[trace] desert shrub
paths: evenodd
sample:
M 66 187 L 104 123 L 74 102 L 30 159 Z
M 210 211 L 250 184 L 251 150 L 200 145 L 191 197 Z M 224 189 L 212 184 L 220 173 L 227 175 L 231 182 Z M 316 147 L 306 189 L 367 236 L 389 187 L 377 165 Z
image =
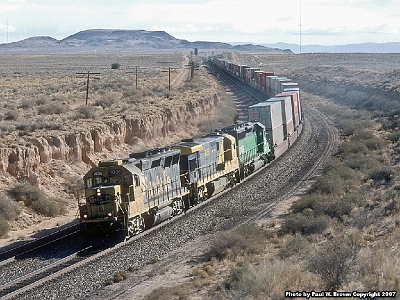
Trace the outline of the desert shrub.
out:
M 369 174 L 369 178 L 373 180 L 376 184 L 379 183 L 387 183 L 391 181 L 393 177 L 393 171 L 388 168 L 381 168 L 383 169 L 374 170 Z
M 148 295 L 146 296 L 145 300 L 171 300 L 169 299 L 185 300 L 189 299 L 190 293 L 190 292 L 186 284 L 180 284 L 178 285 L 173 287 L 165 288 L 163 287 L 155 289 Z
M 322 195 L 321 193 L 309 193 L 311 194 L 306 194 L 303 196 L 298 200 L 292 203 L 291 208 L 290 208 L 293 213 L 300 213 L 304 211 L 304 209 L 308 209 L 315 210 L 315 209 L 320 202 L 323 202 L 326 197 L 326 195 Z
M 339 153 L 340 154 L 345 158 L 346 157 L 349 155 L 355 154 L 362 155 L 366 155 L 368 149 L 365 143 L 361 141 L 353 141 L 345 143 L 344 143 L 340 146 Z
M 0 238 L 6 236 L 10 230 L 10 227 L 6 219 L 2 217 L 4 216 L 0 213 Z
M 341 191 L 343 188 L 344 183 L 342 179 L 336 174 L 326 174 L 321 177 L 319 177 L 315 183 L 313 185 L 311 189 L 311 192 L 315 193 L 328 194 L 335 194 Z
M 65 210 L 63 205 L 62 205 L 57 201 L 53 198 L 41 198 L 36 201 L 31 202 L 30 207 L 36 211 L 36 212 L 45 216 L 55 217 L 56 216 L 65 213 Z
M 308 260 L 308 270 L 321 278 L 324 283 L 327 290 L 337 290 L 345 283 L 351 271 L 351 267 L 354 265 L 354 261 L 359 249 L 359 248 L 353 245 L 346 240 L 342 239 L 338 239 L 327 243 L 317 249 L 313 255 L 312 254 Z
M 324 204 L 319 206 L 316 211 L 318 213 L 320 212 L 332 218 L 336 218 L 340 221 L 343 221 L 343 217 L 344 215 L 348 215 L 350 214 L 352 209 L 355 207 L 355 203 L 352 202 L 342 198 L 340 199 L 333 199 L 330 201 L 325 201 Z
M 130 274 L 124 271 L 120 271 L 114 274 L 112 279 L 107 280 L 105 283 L 105 285 L 112 285 L 112 284 L 120 282 L 128 279 Z
M 115 98 L 111 96 L 106 96 L 100 99 L 95 101 L 94 105 L 102 107 L 104 109 L 112 106 L 115 102 Z
M 214 257 L 220 260 L 226 258 L 235 259 L 237 256 L 242 255 L 257 253 L 259 253 L 264 250 L 265 244 L 263 241 L 263 237 L 266 238 L 266 233 L 259 227 L 255 224 L 246 224 L 235 230 L 226 234 L 223 234 L 216 239 L 212 242 L 209 251 L 204 255 L 209 259 Z
M 312 187 L 311 191 L 315 193 L 318 192 L 324 194 L 336 194 L 345 190 L 345 186 L 356 184 L 359 180 L 357 173 L 355 171 L 344 164 L 340 163 L 336 163 L 331 165 L 325 170 L 323 176 L 319 177 Z
M 19 111 L 17 110 L 9 110 L 5 112 L 5 115 L 4 120 L 13 121 L 13 120 L 17 120 L 17 119 L 20 115 Z
M 37 186 L 27 183 L 19 184 L 10 190 L 10 195 L 18 201 L 23 201 L 27 207 L 31 207 L 34 211 L 45 216 L 49 216 L 53 217 L 60 214 L 65 213 L 65 205 L 55 199 L 50 198 L 37 187 Z
M 359 121 L 360 120 L 348 119 L 342 119 L 338 125 L 338 126 L 341 130 L 344 136 L 350 136 L 352 135 L 358 130 L 362 128 L 362 126 Z
M 240 264 L 238 267 L 232 270 L 227 285 L 234 296 L 232 299 L 284 299 L 284 290 L 303 290 L 316 289 L 315 282 L 313 275 L 304 271 L 299 264 L 293 264 L 293 262 L 278 260 L 271 261 L 264 261 L 258 265 L 247 263 Z
M 107 108 L 111 106 L 113 102 L 111 99 L 107 98 L 102 98 L 104 99 L 96 100 L 94 104 L 95 106 L 99 106 L 103 108 L 103 109 Z
M 61 105 L 58 103 L 49 103 L 38 107 L 37 109 L 39 114 L 45 115 L 49 115 L 56 114 L 56 115 L 63 114 L 67 109 L 65 105 Z
M 297 236 L 294 236 L 286 242 L 283 248 L 279 250 L 278 256 L 281 258 L 287 258 L 296 255 L 303 256 L 307 254 L 310 250 L 311 249 L 311 245 L 305 237 L 295 235 Z
M 400 131 L 395 131 L 397 132 L 390 133 L 388 136 L 388 140 L 392 141 L 393 142 L 398 142 L 400 139 Z
M 381 144 L 382 144 L 382 141 L 371 132 L 364 130 L 360 130 L 356 132 L 355 133 L 351 138 L 352 142 L 354 141 L 359 141 L 364 143 L 369 150 L 377 150 L 379 149 Z
M 84 105 L 78 107 L 76 117 L 78 119 L 82 118 L 85 119 L 92 119 L 96 117 L 96 113 L 93 107 L 88 106 Z
M 31 121 L 25 119 L 23 120 L 22 120 L 17 124 L 16 129 L 21 131 L 23 132 L 19 135 L 28 135 L 29 133 L 34 131 L 40 128 L 37 123 L 34 123 Z
M 114 284 L 115 283 L 120 282 L 128 279 L 129 278 L 129 274 L 128 273 L 124 271 L 120 271 L 120 272 L 115 273 L 113 277 Z
M 120 68 L 120 64 L 118 63 L 114 63 L 111 65 L 111 69 L 119 69 Z
M 366 171 L 376 168 L 379 164 L 379 163 L 375 157 L 371 156 L 360 155 L 354 154 L 349 154 L 343 161 L 345 165 L 354 170 L 359 171 L 362 173 L 368 172 Z
M 24 109 L 28 109 L 34 106 L 35 102 L 32 100 L 28 99 L 24 99 L 24 101 L 23 99 L 19 107 L 23 108 Z
M 19 215 L 21 210 L 18 204 L 14 201 L 9 198 L 5 193 L 1 192 L 0 193 L 1 200 L 0 203 L 0 211 L 1 219 L 9 220 L 13 220 Z
M 63 120 L 57 117 L 56 118 L 52 118 L 48 120 L 44 120 L 42 119 L 38 120 L 38 122 L 41 127 L 41 128 L 45 128 L 49 130 L 61 130 L 64 128 L 64 124 Z
M 47 99 L 44 98 L 40 98 L 36 100 L 36 104 L 39 105 L 37 106 L 44 105 L 48 102 Z
M 285 217 L 282 224 L 281 229 L 281 233 L 286 234 L 291 234 L 300 233 L 306 235 L 317 233 L 322 233 L 326 229 L 329 224 L 329 217 L 324 215 L 307 215 L 299 213 L 291 214 Z
M 0 134 L 2 135 L 7 134 L 13 132 L 16 128 L 16 126 L 15 125 L 10 123 L 11 122 L 0 121 Z

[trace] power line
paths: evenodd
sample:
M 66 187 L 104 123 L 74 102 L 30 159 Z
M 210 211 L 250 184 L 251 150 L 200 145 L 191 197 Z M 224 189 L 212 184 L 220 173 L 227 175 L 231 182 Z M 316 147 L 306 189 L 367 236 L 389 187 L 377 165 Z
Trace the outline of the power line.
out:
M 300 55 L 302 52 L 302 9 L 301 0 L 300 1 L 300 14 L 299 25 L 300 29 L 298 30 L 300 30 L 299 35 L 300 33 Z
M 141 69 L 145 69 L 144 67 L 138 66 L 133 66 L 134 69 L 135 67 L 135 72 L 128 71 L 127 73 L 135 73 L 135 84 L 137 90 L 138 87 L 138 68 Z M 131 67 L 127 67 L 128 70 Z
M 86 100 L 85 104 L 88 105 L 89 93 L 89 84 L 90 76 L 93 75 L 99 75 L 102 73 L 98 73 L 87 71 L 89 72 L 82 73 L 78 72 L 77 75 L 84 75 L 86 76 L 81 76 L 78 78 L 85 78 L 87 75 L 86 92 Z M 92 78 L 95 79 L 99 79 L 101 78 L 95 77 Z

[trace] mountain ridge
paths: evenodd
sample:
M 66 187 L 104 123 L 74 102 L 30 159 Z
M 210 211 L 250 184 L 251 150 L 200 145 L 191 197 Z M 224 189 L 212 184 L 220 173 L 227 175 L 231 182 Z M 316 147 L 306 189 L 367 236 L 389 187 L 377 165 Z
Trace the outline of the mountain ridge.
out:
M 301 49 L 301 53 L 400 53 L 400 42 L 396 42 L 376 43 L 369 42 L 367 43 L 345 44 L 343 45 L 330 45 L 330 46 L 314 44 L 312 45 L 302 45 Z M 261 45 L 266 47 L 270 47 L 290 49 L 294 53 L 300 53 L 300 46 L 297 44 L 284 43 L 280 42 L 281 43 L 262 43 Z
M 176 38 L 164 31 L 129 30 L 119 29 L 90 29 L 78 32 L 60 40 L 47 36 L 32 37 L 19 41 L 6 44 L 0 44 L 0 53 L 89 53 L 93 52 L 100 53 L 121 53 L 166 52 L 198 49 L 211 51 L 216 50 L 239 51 L 269 53 L 291 54 L 291 50 L 285 49 L 285 50 L 250 44 L 244 45 L 232 45 L 227 43 L 200 41 L 190 42 L 186 40 Z

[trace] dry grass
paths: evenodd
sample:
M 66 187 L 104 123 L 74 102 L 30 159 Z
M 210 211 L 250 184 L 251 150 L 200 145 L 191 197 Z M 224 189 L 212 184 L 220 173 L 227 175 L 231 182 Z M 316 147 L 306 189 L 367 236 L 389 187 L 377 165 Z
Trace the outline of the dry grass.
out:
M 203 70 L 197 71 L 193 82 L 189 82 L 189 74 L 183 78 L 186 82 L 182 85 L 172 86 L 171 91 L 168 90 L 168 73 L 163 72 L 166 67 L 172 67 L 171 78 L 171 83 L 187 63 L 183 56 L 179 54 L 165 55 L 47 55 L 41 56 L 5 55 L 0 65 L 0 71 L 3 75 L 0 79 L 0 84 L 3 88 L 0 92 L 0 140 L 5 147 L 8 141 L 15 140 L 15 135 L 22 137 L 27 135 L 36 136 L 67 132 L 78 130 L 85 130 L 109 118 L 114 118 L 119 115 L 131 116 L 148 115 L 156 114 L 173 107 L 213 96 L 214 86 L 210 82 L 210 76 Z M 88 71 L 102 73 L 90 79 L 88 107 L 85 106 L 86 80 L 85 76 L 79 76 L 75 73 Z M 138 70 L 138 88 L 135 83 L 136 79 L 133 66 L 140 66 L 144 68 Z M 118 69 L 110 68 L 115 61 L 121 65 Z

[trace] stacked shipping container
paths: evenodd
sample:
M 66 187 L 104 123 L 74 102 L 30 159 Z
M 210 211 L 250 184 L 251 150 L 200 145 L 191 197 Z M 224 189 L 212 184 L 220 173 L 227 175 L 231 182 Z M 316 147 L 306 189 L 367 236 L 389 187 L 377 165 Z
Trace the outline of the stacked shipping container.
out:
M 265 126 L 269 139 L 270 145 L 274 152 L 276 158 L 286 151 L 289 146 L 296 140 L 302 129 L 302 114 L 298 84 L 287 78 L 275 76 L 274 73 L 261 71 L 259 68 L 251 68 L 245 65 L 238 65 L 234 64 L 228 68 L 221 60 L 215 59 L 216 63 L 221 67 L 244 82 L 263 91 L 269 95 L 276 96 L 267 100 L 264 102 L 253 105 L 248 108 L 248 113 L 249 121 L 258 121 Z
M 282 111 L 282 119 L 283 131 L 285 138 L 293 134 L 294 130 L 293 116 L 292 111 L 292 104 L 291 97 L 289 96 L 282 96 L 280 97 L 274 97 L 267 100 L 267 102 L 276 102 L 280 103 Z

